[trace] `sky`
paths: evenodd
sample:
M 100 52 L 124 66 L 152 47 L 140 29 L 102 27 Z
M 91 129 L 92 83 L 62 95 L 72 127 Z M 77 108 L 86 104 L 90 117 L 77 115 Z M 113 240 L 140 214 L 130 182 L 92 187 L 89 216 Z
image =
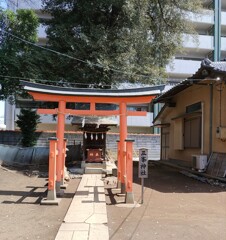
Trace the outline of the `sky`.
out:
M 0 0 L 0 7 L 6 8 L 7 5 L 5 0 Z

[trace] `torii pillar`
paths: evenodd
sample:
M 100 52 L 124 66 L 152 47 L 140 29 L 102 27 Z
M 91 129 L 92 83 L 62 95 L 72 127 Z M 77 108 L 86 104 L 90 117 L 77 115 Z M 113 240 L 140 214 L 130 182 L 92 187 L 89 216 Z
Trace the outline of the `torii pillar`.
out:
M 56 192 L 59 194 L 63 193 L 60 186 L 64 184 L 64 178 L 63 180 L 64 172 L 64 165 L 63 167 L 64 161 L 64 140 L 65 122 L 65 116 L 66 102 L 64 101 L 59 101 L 58 106 L 58 111 L 57 116 L 58 114 L 57 125 L 57 136 L 58 140 L 57 147 L 58 152 L 56 168 L 56 176 L 57 174 L 56 181 Z
M 121 170 L 120 168 L 121 182 L 121 193 L 125 194 L 126 192 L 126 145 L 125 141 L 127 138 L 127 106 L 125 102 L 121 102 L 119 108 L 120 106 L 120 165 L 119 163 Z

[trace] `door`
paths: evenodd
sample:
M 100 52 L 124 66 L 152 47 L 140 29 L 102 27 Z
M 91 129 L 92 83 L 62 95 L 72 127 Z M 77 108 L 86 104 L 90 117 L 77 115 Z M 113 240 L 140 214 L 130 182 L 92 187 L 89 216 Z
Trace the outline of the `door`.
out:
M 161 160 L 168 160 L 169 156 L 169 127 L 164 127 L 166 128 L 162 128 L 161 131 Z

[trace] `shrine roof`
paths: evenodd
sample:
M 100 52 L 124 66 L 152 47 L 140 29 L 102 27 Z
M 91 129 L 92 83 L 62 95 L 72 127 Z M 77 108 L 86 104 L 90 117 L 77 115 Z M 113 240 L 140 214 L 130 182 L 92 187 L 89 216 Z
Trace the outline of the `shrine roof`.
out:
M 49 85 L 24 81 L 21 80 L 20 82 L 24 90 L 30 92 L 45 93 L 55 95 L 76 96 L 91 96 L 118 97 L 129 97 L 146 96 L 157 95 L 161 93 L 165 86 L 166 85 L 161 85 L 146 87 L 139 88 L 119 89 L 107 89 L 85 88 L 79 88 L 65 87 Z
M 87 117 L 81 116 L 74 116 L 72 121 L 71 124 L 74 125 L 83 125 L 88 124 L 101 126 L 100 125 L 114 126 L 118 124 L 117 119 L 115 117 L 109 116 L 91 116 Z

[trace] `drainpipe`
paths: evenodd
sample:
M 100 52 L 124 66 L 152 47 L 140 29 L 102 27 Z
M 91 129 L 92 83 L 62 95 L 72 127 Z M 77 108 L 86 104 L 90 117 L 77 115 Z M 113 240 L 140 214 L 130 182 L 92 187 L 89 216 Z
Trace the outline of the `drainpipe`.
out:
M 221 55 L 221 0 L 214 0 L 214 61 L 220 61 Z
M 201 132 L 201 155 L 205 154 L 204 153 L 204 104 L 202 101 L 201 106 L 202 113 L 201 122 L 201 127 L 202 125 Z
M 210 84 L 210 107 L 209 112 L 210 110 L 209 117 L 209 154 L 213 153 L 212 152 L 212 130 L 213 114 L 213 84 Z

